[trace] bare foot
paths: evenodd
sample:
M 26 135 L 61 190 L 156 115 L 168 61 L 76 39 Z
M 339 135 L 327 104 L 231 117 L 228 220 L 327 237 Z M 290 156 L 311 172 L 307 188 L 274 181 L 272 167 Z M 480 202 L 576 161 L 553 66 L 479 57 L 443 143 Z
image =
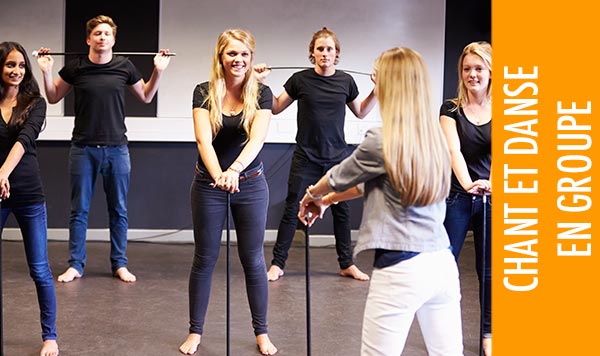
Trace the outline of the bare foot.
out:
M 367 281 L 371 278 L 369 276 L 358 269 L 355 265 L 351 265 L 351 266 L 345 269 L 340 270 L 340 276 L 349 277 L 362 281 Z
M 490 338 L 483 338 L 482 343 L 484 354 L 486 356 L 491 356 L 492 354 L 492 339 Z
M 73 267 L 69 267 L 65 272 L 57 277 L 57 281 L 59 282 L 63 282 L 65 283 L 70 282 L 77 278 L 81 278 L 81 274 L 74 268 Z
M 56 356 L 60 353 L 59 352 L 58 346 L 56 340 L 47 340 L 43 342 L 43 344 L 42 348 L 40 352 L 40 356 Z
M 280 277 L 284 275 L 284 271 L 279 267 L 276 265 L 272 265 L 267 273 L 268 281 L 277 281 Z
M 114 275 L 120 279 L 121 281 L 129 283 L 131 282 L 135 282 L 136 280 L 136 276 L 131 273 L 127 268 L 128 267 L 119 267 L 121 268 L 117 269 Z
M 179 351 L 184 354 L 189 355 L 195 354 L 200 344 L 201 339 L 201 335 L 200 334 L 190 333 L 187 338 L 185 342 L 179 347 Z
M 276 354 L 278 350 L 272 343 L 269 338 L 267 334 L 263 334 L 256 336 L 257 341 L 257 345 L 261 354 L 264 355 L 274 355 Z

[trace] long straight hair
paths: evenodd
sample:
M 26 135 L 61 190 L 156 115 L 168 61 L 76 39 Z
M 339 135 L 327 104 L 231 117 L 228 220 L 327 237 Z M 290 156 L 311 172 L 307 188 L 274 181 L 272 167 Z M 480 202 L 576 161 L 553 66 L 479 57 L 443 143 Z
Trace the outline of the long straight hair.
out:
M 255 49 L 255 39 L 249 32 L 239 29 L 229 29 L 219 35 L 215 48 L 212 67 L 209 82 L 209 92 L 206 100 L 209 105 L 209 114 L 213 139 L 222 127 L 222 117 L 223 113 L 222 108 L 223 100 L 226 94 L 226 87 L 224 70 L 221 58 L 224 51 L 230 41 L 237 40 L 243 43 L 251 52 L 251 57 L 248 70 L 245 75 L 242 92 L 243 112 L 241 124 L 249 138 L 251 123 L 259 108 L 258 101 L 259 97 L 258 90 L 259 86 L 252 69 Z
M 19 86 L 19 91 L 17 95 L 17 103 L 9 122 L 8 125 L 12 127 L 21 127 L 26 121 L 33 106 L 38 100 L 42 100 L 38 84 L 33 75 L 30 62 L 26 51 L 19 43 L 8 41 L 0 43 L 0 65 L 4 68 L 9 53 L 15 50 L 19 52 L 23 55 L 25 63 L 25 74 Z M 0 79 L 0 102 L 6 98 L 6 83 Z
M 397 47 L 384 52 L 376 61 L 376 90 L 383 123 L 383 147 L 385 167 L 392 185 L 401 195 L 403 204 L 421 206 L 430 205 L 446 198 L 449 192 L 451 172 L 450 156 L 445 139 L 431 101 L 430 82 L 425 63 L 419 54 L 411 49 Z

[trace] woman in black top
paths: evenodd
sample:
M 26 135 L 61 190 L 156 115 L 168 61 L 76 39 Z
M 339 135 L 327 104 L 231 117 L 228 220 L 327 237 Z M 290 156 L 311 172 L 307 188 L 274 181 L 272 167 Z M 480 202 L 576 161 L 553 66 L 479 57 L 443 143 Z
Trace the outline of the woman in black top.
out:
M 39 356 L 58 356 L 56 325 L 56 300 L 52 274 L 49 266 L 47 252 L 47 220 L 46 207 L 37 158 L 35 141 L 44 123 L 46 112 L 46 103 L 40 95 L 38 84 L 33 76 L 25 49 L 17 42 L 2 42 L 0 46 L 0 63 L 2 63 L 2 77 L 0 91 L 1 120 L 0 125 L 0 183 L 1 217 L 0 234 L 10 213 L 14 214 L 19 225 L 25 247 L 25 251 L 30 274 L 36 285 L 41 321 L 43 345 Z
M 491 200 L 491 196 L 485 196 L 489 203 L 484 205 L 483 195 L 491 194 L 491 76 L 491 46 L 485 42 L 473 42 L 465 47 L 458 63 L 459 81 L 457 98 L 445 102 L 440 109 L 440 122 L 449 146 L 452 162 L 452 176 L 450 194 L 447 200 L 447 209 L 444 224 L 448 233 L 456 260 L 462 248 L 468 229 L 472 225 L 476 254 L 476 268 L 479 280 L 484 287 L 481 291 L 484 297 L 482 308 L 483 331 L 482 344 L 485 356 L 491 356 Z M 485 261 L 485 271 L 482 276 L 482 268 Z M 484 206 L 487 212 L 484 216 Z M 486 221 L 482 221 L 485 215 Z
M 210 81 L 196 86 L 193 97 L 193 113 L 195 134 L 199 153 L 194 180 L 191 189 L 191 200 L 194 231 L 195 251 L 189 282 L 190 324 L 188 339 L 179 347 L 182 354 L 194 354 L 200 344 L 209 297 L 213 270 L 218 258 L 222 232 L 227 209 L 227 199 L 230 194 L 231 209 L 236 231 L 239 256 L 244 269 L 247 294 L 252 316 L 252 324 L 258 347 L 262 355 L 273 355 L 278 351 L 268 337 L 267 328 L 268 285 L 263 247 L 268 201 L 268 189 L 260 156 L 260 152 L 267 134 L 271 115 L 272 95 L 269 87 L 258 83 L 252 72 L 255 43 L 251 34 L 242 30 L 227 30 L 220 35 L 216 45 Z

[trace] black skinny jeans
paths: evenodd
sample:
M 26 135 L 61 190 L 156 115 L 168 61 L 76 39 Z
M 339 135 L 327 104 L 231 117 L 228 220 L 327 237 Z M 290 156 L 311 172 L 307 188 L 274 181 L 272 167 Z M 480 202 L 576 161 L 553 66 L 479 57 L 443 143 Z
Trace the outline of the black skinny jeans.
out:
M 267 334 L 268 285 L 263 245 L 269 194 L 265 176 L 263 174 L 239 183 L 240 192 L 231 194 L 231 210 L 237 238 L 238 253 L 242 264 L 245 276 L 246 291 L 251 311 L 253 328 L 255 335 Z M 195 175 L 191 188 L 191 200 L 195 247 L 194 258 L 189 281 L 189 293 L 190 333 L 202 334 L 211 288 L 212 274 L 219 255 L 223 227 L 226 220 L 227 192 L 217 188 L 210 187 L 211 179 L 202 178 L 202 172 Z M 249 176 L 254 169 L 249 169 Z
M 299 208 L 299 203 L 305 193 L 306 188 L 310 185 L 316 183 L 331 167 L 335 166 L 338 162 L 322 164 L 312 162 L 302 153 L 296 150 L 293 155 L 288 183 L 288 192 L 285 204 L 284 214 L 279 226 L 276 243 L 273 249 L 273 258 L 271 264 L 284 269 L 290 247 L 298 224 L 298 220 L 297 216 Z M 340 202 L 335 205 L 331 205 L 331 211 L 333 215 L 334 231 L 338 260 L 341 270 L 353 266 L 351 238 L 350 209 L 348 202 Z

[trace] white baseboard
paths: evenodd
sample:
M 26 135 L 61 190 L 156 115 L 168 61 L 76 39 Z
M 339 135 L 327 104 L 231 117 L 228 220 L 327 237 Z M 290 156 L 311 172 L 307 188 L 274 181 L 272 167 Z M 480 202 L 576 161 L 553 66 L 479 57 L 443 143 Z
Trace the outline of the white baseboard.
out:
M 128 241 L 138 241 L 164 243 L 193 243 L 193 230 L 143 229 L 130 229 L 128 232 Z M 310 235 L 310 241 L 311 246 L 320 247 L 335 245 L 335 240 L 333 235 Z M 87 241 L 109 241 L 109 229 L 88 229 L 87 234 Z M 48 241 L 68 241 L 69 229 L 52 228 L 48 230 Z M 22 240 L 21 234 L 19 228 L 5 228 L 2 235 L 2 239 L 9 241 Z M 265 244 L 273 244 L 276 240 L 277 230 L 265 230 Z M 294 240 L 304 241 L 304 234 L 301 230 L 297 230 Z M 237 240 L 235 230 L 231 230 L 231 240 L 234 244 Z M 352 234 L 353 241 L 356 240 L 358 231 L 353 229 Z M 222 237 L 222 241 L 226 243 L 226 231 L 223 231 Z

